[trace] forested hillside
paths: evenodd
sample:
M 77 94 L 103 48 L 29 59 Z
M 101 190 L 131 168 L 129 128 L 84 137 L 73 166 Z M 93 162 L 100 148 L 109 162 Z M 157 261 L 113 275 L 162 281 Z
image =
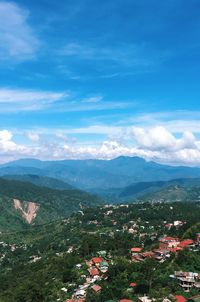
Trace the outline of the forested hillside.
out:
M 117 188 L 125 187 L 132 184 L 140 182 L 165 181 L 180 178 L 200 178 L 200 168 L 196 167 L 178 167 L 163 165 L 137 157 L 129 157 L 121 156 L 111 160 L 71 160 L 49 161 L 42 161 L 34 159 L 23 159 L 4 164 L 0 166 L 0 175 L 25 175 L 29 174 L 55 178 L 61 180 L 81 189 L 93 190 Z
M 26 214 L 28 210 L 27 206 L 28 206 L 27 202 L 31 202 L 38 205 L 38 210 L 35 218 L 32 223 L 36 224 L 40 224 L 52 221 L 69 215 L 74 212 L 80 210 L 85 207 L 97 205 L 103 203 L 101 199 L 97 197 L 76 189 L 72 188 L 65 190 L 58 190 L 52 189 L 45 187 L 40 187 L 27 182 L 23 182 L 11 180 L 0 179 L 0 205 L 1 209 L 0 222 L 0 230 L 5 230 L 9 229 L 14 230 L 15 228 L 19 228 L 28 227 L 20 212 L 14 206 L 14 199 L 19 200 L 22 204 Z
M 184 292 L 179 285 L 178 281 L 171 279 L 170 275 L 179 270 L 200 273 L 200 255 L 196 241 L 197 235 L 200 230 L 200 203 L 188 203 L 154 204 L 144 203 L 125 206 L 108 206 L 91 209 L 86 209 L 81 213 L 75 214 L 68 219 L 41 226 L 33 226 L 31 230 L 0 235 L 0 250 L 1 254 L 0 267 L 0 302 L 17 302 L 26 301 L 47 302 L 64 301 L 79 293 L 81 287 L 86 294 L 84 298 L 86 302 L 104 302 L 112 300 L 117 302 L 121 299 L 128 299 L 136 302 L 139 296 L 147 295 L 159 301 L 171 296 L 180 294 L 186 297 L 197 294 L 195 287 L 188 293 Z M 167 236 L 181 242 L 194 242 L 193 247 L 185 248 L 176 252 L 169 250 L 169 257 L 157 257 L 155 253 L 159 250 L 160 238 Z M 100 267 L 98 279 L 91 275 L 96 271 L 91 267 L 91 259 L 103 261 L 103 274 Z M 142 261 L 134 261 L 135 254 L 132 254 L 132 248 L 139 248 L 143 251 L 140 255 Z M 97 285 L 102 289 L 98 293 L 93 290 L 93 285 Z

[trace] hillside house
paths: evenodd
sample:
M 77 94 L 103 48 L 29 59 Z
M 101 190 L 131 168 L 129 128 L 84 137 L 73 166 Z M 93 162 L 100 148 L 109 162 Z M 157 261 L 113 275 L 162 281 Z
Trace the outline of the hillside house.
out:
M 96 284 L 95 283 L 92 287 L 91 285 L 91 289 L 96 293 L 99 293 L 101 291 L 102 287 Z
M 100 263 L 104 261 L 104 259 L 100 257 L 93 257 L 91 261 L 92 261 L 92 264 L 96 266 L 98 269 L 100 265 Z
M 131 247 L 131 252 L 132 260 L 136 262 L 141 258 L 140 255 L 142 251 L 142 248 L 138 247 L 133 247 L 132 249 Z
M 142 296 L 144 297 L 139 297 L 138 300 L 138 302 L 152 302 L 152 300 L 147 296 Z
M 99 274 L 100 274 L 98 269 L 96 268 L 91 268 L 89 269 L 88 270 L 88 271 L 91 277 L 99 276 Z
M 162 237 L 159 241 L 159 246 L 161 249 L 165 249 L 176 248 L 180 243 L 180 242 L 179 238 L 169 237 L 171 236 L 164 236 L 166 237 Z
M 169 258 L 170 257 L 170 253 L 169 250 L 163 249 L 156 249 L 152 252 L 154 252 L 154 259 L 155 259 L 160 262 L 162 263 L 163 262 L 167 259 L 165 258 Z
M 186 239 L 182 241 L 181 241 L 179 245 L 177 246 L 183 249 L 185 248 L 189 248 L 194 247 L 194 241 L 191 239 Z
M 76 302 L 76 299 L 85 299 L 86 295 L 86 291 L 82 289 L 79 289 L 74 293 L 73 298 Z
M 106 273 L 108 270 L 109 265 L 108 265 L 107 261 L 102 261 L 104 262 L 101 262 L 99 266 L 99 270 L 103 273 Z
M 186 298 L 181 295 L 175 295 L 174 298 L 176 302 L 186 302 L 187 301 Z
M 198 273 L 190 272 L 175 271 L 174 275 L 169 276 L 176 279 L 179 281 L 179 284 L 185 292 L 189 292 L 193 287 L 200 288 L 200 275 Z

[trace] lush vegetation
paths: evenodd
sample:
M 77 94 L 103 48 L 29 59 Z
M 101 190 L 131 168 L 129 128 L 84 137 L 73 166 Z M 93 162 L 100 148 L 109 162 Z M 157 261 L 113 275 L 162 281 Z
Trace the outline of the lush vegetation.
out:
M 184 250 L 177 254 L 172 256 L 163 263 L 159 263 L 152 259 L 148 259 L 144 262 L 138 263 L 131 263 L 130 248 L 136 246 L 143 246 L 145 252 L 157 247 L 159 238 L 165 234 L 182 238 L 195 238 L 197 232 L 200 232 L 200 203 L 178 203 L 167 204 L 160 203 L 156 204 L 148 203 L 130 205 L 89 208 L 64 220 L 40 226 L 34 226 L 29 230 L 21 232 L 14 232 L 0 235 L 0 254 L 5 256 L 1 257 L 0 272 L 0 302 L 29 302 L 33 301 L 44 302 L 54 302 L 58 299 L 62 302 L 71 297 L 77 287 L 84 282 L 84 276 L 88 275 L 87 267 L 85 261 L 97 256 L 99 251 L 106 251 L 106 259 L 109 264 L 109 268 L 104 279 L 96 282 L 103 288 L 99 294 L 95 293 L 89 288 L 87 293 L 86 302 L 104 302 L 110 300 L 117 301 L 123 297 L 135 301 L 137 296 L 146 294 L 158 300 L 173 294 L 181 294 L 188 296 L 181 290 L 177 282 L 168 277 L 177 270 L 200 272 L 200 254 L 189 250 Z M 167 230 L 165 224 L 177 220 L 185 222 L 181 227 L 173 227 Z M 132 234 L 126 229 L 135 223 L 136 232 Z M 129 287 L 130 282 L 137 282 L 135 289 Z M 194 289 L 189 295 L 197 294 Z M 77 268 L 76 264 L 81 264 L 81 268 Z M 67 292 L 61 290 L 64 286 Z M 37 261 L 33 262 L 35 256 Z
M 4 177 L 3 178 L 12 180 L 16 180 L 24 182 L 29 182 L 35 185 L 42 187 L 47 187 L 52 189 L 65 190 L 72 189 L 72 186 L 71 186 L 67 183 L 60 180 L 48 177 L 31 174 L 25 175 L 11 175 L 7 174 L 9 175 L 4 175 Z
M 13 180 L 8 180 L 0 178 L 0 208 L 1 212 L 0 221 L 0 230 L 8 230 L 21 229 L 28 226 L 24 221 L 19 212 L 14 208 L 13 201 L 14 198 L 23 201 L 29 201 L 37 203 L 40 205 L 34 224 L 39 224 L 49 222 L 64 217 L 68 216 L 74 212 L 79 210 L 86 206 L 92 206 L 97 205 L 104 202 L 99 198 L 82 191 L 73 188 L 66 190 L 58 190 L 52 189 L 45 187 L 39 187 L 30 183 L 26 182 L 22 182 Z

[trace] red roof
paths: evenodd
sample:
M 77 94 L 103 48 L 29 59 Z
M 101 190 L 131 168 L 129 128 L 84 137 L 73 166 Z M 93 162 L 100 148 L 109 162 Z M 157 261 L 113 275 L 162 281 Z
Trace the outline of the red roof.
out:
M 131 287 L 136 287 L 137 285 L 137 283 L 133 282 L 131 283 L 130 284 Z
M 97 285 L 94 285 L 90 287 L 96 292 L 98 292 L 102 289 L 101 286 Z
M 97 264 L 103 262 L 103 258 L 99 257 L 93 257 L 92 259 L 93 263 Z
M 176 295 L 175 297 L 177 302 L 185 302 L 188 300 L 186 298 L 180 295 Z
M 95 276 L 100 274 L 99 273 L 98 269 L 94 268 L 88 270 L 91 276 Z
M 134 252 L 141 252 L 142 250 L 143 249 L 138 247 L 135 247 L 131 248 L 131 251 Z
M 118 301 L 121 302 L 133 302 L 133 300 L 121 299 L 123 300 Z
M 181 241 L 179 245 L 179 247 L 183 247 L 183 248 L 188 246 L 194 243 L 195 242 L 191 239 L 188 239 Z

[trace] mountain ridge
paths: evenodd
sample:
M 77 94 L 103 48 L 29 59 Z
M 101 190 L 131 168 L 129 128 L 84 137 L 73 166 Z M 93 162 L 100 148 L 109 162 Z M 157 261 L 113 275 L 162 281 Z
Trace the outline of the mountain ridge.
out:
M 198 167 L 174 166 L 164 165 L 138 157 L 128 157 L 121 156 L 110 160 L 95 159 L 81 160 L 70 160 L 48 161 L 43 161 L 35 159 L 23 159 L 0 165 L 0 176 L 9 175 L 19 175 L 32 174 L 44 177 L 56 178 L 61 181 L 66 182 L 70 185 L 84 190 L 88 190 L 96 188 L 102 189 L 125 187 L 134 183 L 154 181 L 166 181 L 179 178 L 200 178 L 200 168 Z

